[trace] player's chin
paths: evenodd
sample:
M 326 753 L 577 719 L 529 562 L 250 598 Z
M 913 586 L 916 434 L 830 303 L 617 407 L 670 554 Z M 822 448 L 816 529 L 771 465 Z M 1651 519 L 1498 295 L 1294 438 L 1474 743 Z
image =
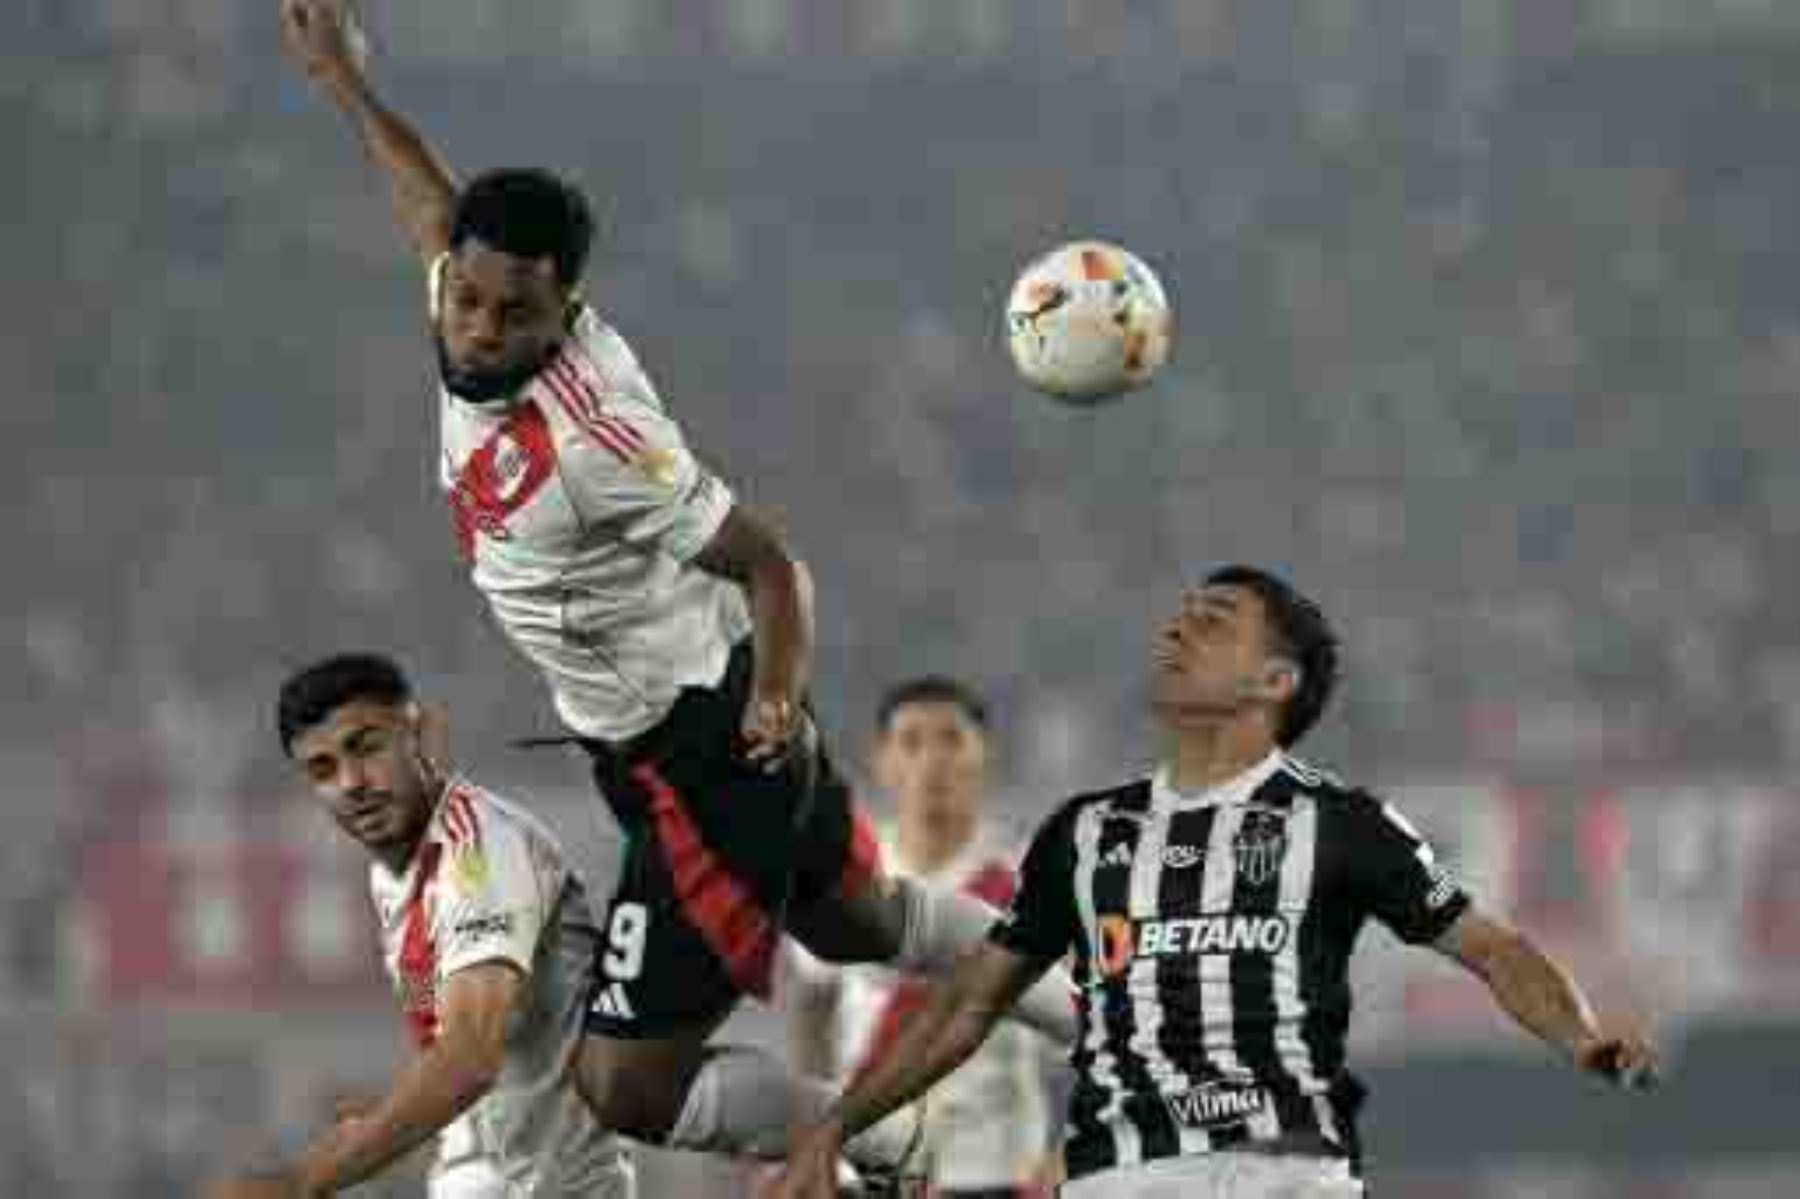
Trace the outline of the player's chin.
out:
M 1149 690 L 1151 706 L 1159 711 L 1180 709 L 1191 705 L 1193 697 L 1189 694 L 1191 685 L 1179 668 L 1160 662 L 1152 673 Z
M 1196 685 L 1196 680 L 1184 675 L 1169 676 L 1159 671 L 1150 688 L 1150 707 L 1153 714 L 1165 724 L 1180 725 L 1197 721 L 1210 722 L 1229 715 L 1233 710 L 1232 704 Z
M 380 849 L 393 843 L 398 838 L 402 822 L 398 814 L 391 809 L 383 808 L 369 811 L 340 815 L 338 822 L 343 831 L 355 840 L 371 849 Z

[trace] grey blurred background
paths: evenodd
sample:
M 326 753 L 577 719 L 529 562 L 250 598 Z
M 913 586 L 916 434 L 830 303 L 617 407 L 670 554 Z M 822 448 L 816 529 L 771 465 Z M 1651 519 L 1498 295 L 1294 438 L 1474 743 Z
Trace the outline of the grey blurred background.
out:
M 1242 558 L 1287 570 L 1331 610 L 1349 643 L 1350 686 L 1308 753 L 1395 794 L 1488 896 L 1565 954 L 1605 1004 L 1653 1023 L 1671 1044 L 1670 1086 L 1634 1105 L 1569 1076 L 1503 1024 L 1471 982 L 1372 937 L 1359 1016 L 1376 1195 L 1470 1199 L 1761 1199 L 1800 1191 L 1800 794 L 1800 412 L 1800 6 L 1781 0 L 379 0 L 366 6 L 385 91 L 462 167 L 550 164 L 585 183 L 606 217 L 589 293 L 636 347 L 704 454 L 787 525 L 821 581 L 819 697 L 841 757 L 860 756 L 878 688 L 906 672 L 954 669 L 992 695 L 1006 744 L 1005 816 L 1022 836 L 1060 795 L 1138 769 L 1153 751 L 1140 700 L 1150 623 L 1207 563 Z M 334 1090 L 380 1083 L 401 1035 L 375 964 L 359 863 L 283 776 L 267 713 L 285 670 L 342 646 L 394 650 L 452 711 L 461 756 L 485 782 L 531 796 L 604 883 L 615 842 L 574 761 L 506 745 L 554 724 L 538 681 L 493 632 L 461 575 L 439 497 L 421 281 L 347 132 L 279 59 L 273 0 L 14 0 L 0 51 L 6 452 L 0 495 L 24 536 L 0 589 L 5 841 L 0 842 L 0 1195 L 158 1199 L 317 1120 Z M 1120 240 L 1162 273 L 1182 324 L 1176 360 L 1156 388 L 1097 413 L 1060 409 L 1013 382 L 998 337 L 1004 291 L 1025 259 L 1076 235 Z M 732 1169 L 653 1158 L 646 1194 L 743 1194 Z M 733 1031 L 776 1040 L 778 1023 L 752 1010 Z

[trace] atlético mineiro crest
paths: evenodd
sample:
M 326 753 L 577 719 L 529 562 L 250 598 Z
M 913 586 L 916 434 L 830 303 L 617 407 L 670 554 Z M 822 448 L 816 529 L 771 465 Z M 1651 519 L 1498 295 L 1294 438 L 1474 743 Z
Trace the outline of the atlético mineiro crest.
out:
M 1246 813 L 1232 843 L 1238 876 L 1251 886 L 1265 885 L 1277 877 L 1288 846 L 1285 815 L 1265 809 L 1254 809 Z

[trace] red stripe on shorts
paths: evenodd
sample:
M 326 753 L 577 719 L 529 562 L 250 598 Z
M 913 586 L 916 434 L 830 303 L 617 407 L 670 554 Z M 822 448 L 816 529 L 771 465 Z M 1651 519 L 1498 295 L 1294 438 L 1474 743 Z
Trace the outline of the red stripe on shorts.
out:
M 676 898 L 684 914 L 723 963 L 738 989 L 767 1000 L 771 992 L 773 963 L 778 931 L 753 896 L 726 868 L 704 842 L 678 792 L 648 763 L 636 767 L 631 774 L 651 797 L 650 809 L 657 837 L 671 877 Z
M 860 806 L 852 802 L 850 808 L 851 832 L 839 881 L 838 893 L 841 898 L 854 897 L 870 887 L 881 872 L 882 858 L 880 846 L 868 817 Z

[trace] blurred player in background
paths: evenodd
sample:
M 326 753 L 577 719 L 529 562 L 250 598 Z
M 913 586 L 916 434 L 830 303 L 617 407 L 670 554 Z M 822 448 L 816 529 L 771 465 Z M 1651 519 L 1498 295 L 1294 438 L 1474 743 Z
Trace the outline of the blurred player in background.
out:
M 298 672 L 281 687 L 276 716 L 282 746 L 340 829 L 372 855 L 370 878 L 385 964 L 400 999 L 414 1050 L 381 1098 L 354 1106 L 289 1165 L 214 1186 L 214 1199 L 307 1199 L 334 1194 L 375 1175 L 435 1137 L 438 1141 L 428 1188 L 431 1199 L 628 1199 L 635 1194 L 633 1167 L 620 1142 L 597 1122 L 568 1074 L 583 1039 L 598 931 L 585 889 L 548 829 L 519 807 L 444 769 L 427 747 L 429 718 L 397 664 L 375 655 L 341 655 Z
M 500 627 L 545 677 L 562 721 L 593 759 L 596 780 L 627 838 L 621 877 L 606 918 L 590 1044 L 578 1067 L 579 1083 L 607 1127 L 671 1147 L 758 1153 L 779 1147 L 798 1099 L 786 1064 L 757 1049 L 708 1045 L 741 994 L 766 996 L 783 927 L 826 961 L 883 961 L 912 972 L 943 970 L 985 935 L 993 910 L 967 896 L 935 893 L 882 871 L 873 840 L 819 741 L 804 705 L 813 643 L 811 578 L 777 532 L 698 459 L 623 339 L 601 319 L 579 291 L 593 235 L 589 205 L 577 190 L 542 170 L 491 171 L 459 187 L 415 129 L 377 99 L 364 69 L 366 53 L 339 0 L 280 0 L 289 54 L 351 122 L 389 183 L 395 210 L 426 268 L 431 333 L 439 374 L 440 469 L 461 547 Z M 1075 1029 L 1066 975 L 1023 998 L 1017 1014 L 1067 1041 Z M 588 115 L 554 113 L 574 130 Z
M 1278 577 L 1251 567 L 1223 567 L 1186 595 L 1157 635 L 1151 705 L 1169 743 L 1155 775 L 1069 800 L 1042 825 L 1026 855 L 1014 907 L 983 948 L 931 989 L 888 1053 L 854 1083 L 826 1120 L 797 1132 L 789 1167 L 773 1191 L 781 1199 L 830 1196 L 840 1137 L 917 1098 L 984 1042 L 1014 993 L 1073 950 L 1084 1021 L 1064 1142 L 1067 1199 L 1322 1199 L 1362 1195 L 1355 1121 L 1364 1090 L 1345 1065 L 1350 958 L 1359 929 L 1373 916 L 1409 943 L 1430 945 L 1481 978 L 1506 1013 L 1577 1067 L 1629 1085 L 1650 1079 L 1655 1050 L 1637 1034 L 1600 1024 L 1569 976 L 1520 933 L 1480 910 L 1393 807 L 1287 754 L 1322 715 L 1338 680 L 1337 640 L 1319 607 Z
M 984 813 L 989 761 L 989 725 L 986 704 L 971 688 L 951 678 L 926 676 L 895 685 L 879 702 L 872 762 L 876 784 L 894 800 L 898 818 L 883 842 L 890 868 L 935 888 L 959 890 L 1001 907 L 1010 902 L 1015 888 L 1014 847 L 1001 841 Z M 1044 1194 L 1050 1126 L 1042 1072 L 1048 1044 L 1024 1027 L 1005 1025 L 935 1089 L 925 1110 L 924 1173 L 942 1199 L 1009 1199 Z M 903 1021 L 921 1002 L 924 985 L 878 966 L 826 967 L 792 944 L 787 947 L 784 989 L 796 1062 L 803 1070 L 827 1077 L 848 1077 L 865 1070 L 889 1048 Z

